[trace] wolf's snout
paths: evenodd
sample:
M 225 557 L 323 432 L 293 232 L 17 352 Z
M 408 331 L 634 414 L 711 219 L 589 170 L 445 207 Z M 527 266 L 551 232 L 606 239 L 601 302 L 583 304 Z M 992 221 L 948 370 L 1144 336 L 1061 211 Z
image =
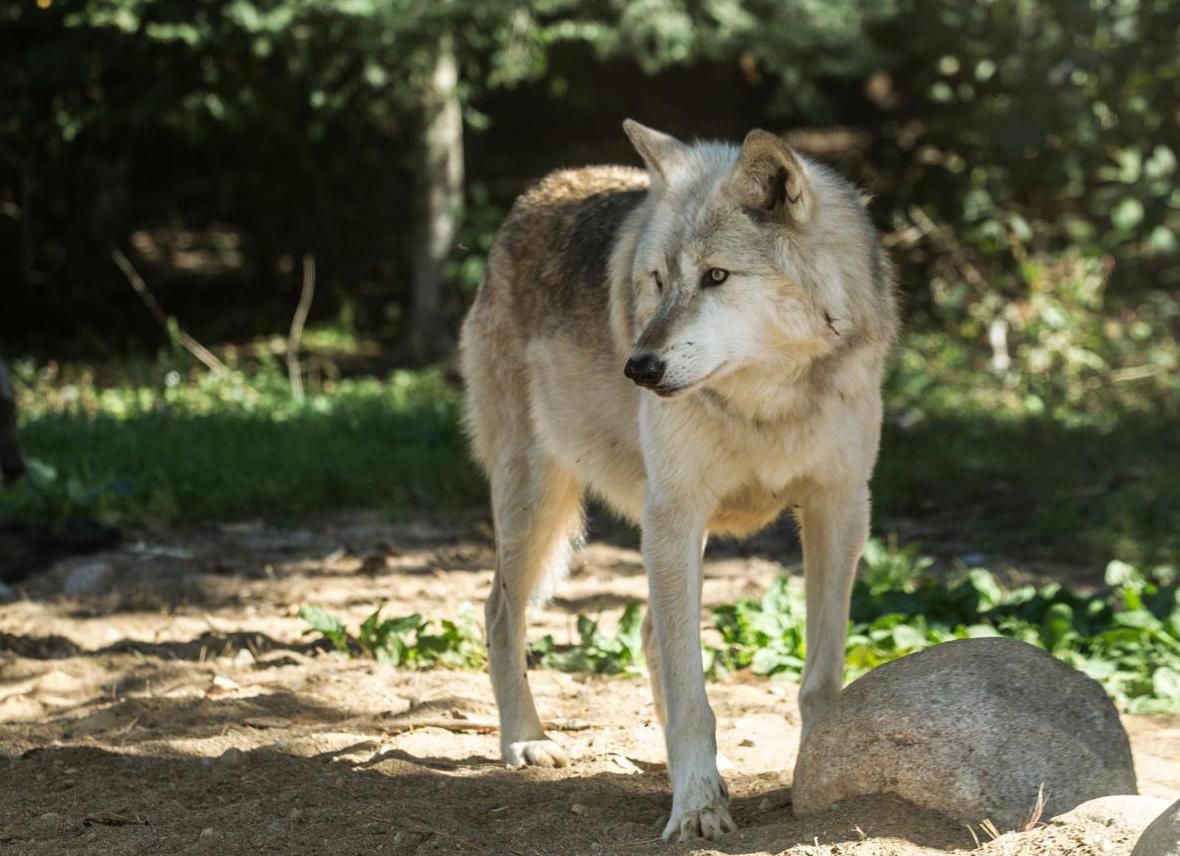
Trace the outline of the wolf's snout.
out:
M 666 368 L 665 362 L 654 354 L 649 353 L 630 356 L 624 368 L 624 375 L 640 386 L 651 388 L 657 386 L 663 378 Z

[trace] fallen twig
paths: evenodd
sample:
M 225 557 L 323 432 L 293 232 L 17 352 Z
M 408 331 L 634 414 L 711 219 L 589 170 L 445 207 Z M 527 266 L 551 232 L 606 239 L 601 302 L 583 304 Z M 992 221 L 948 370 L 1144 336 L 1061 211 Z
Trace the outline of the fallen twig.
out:
M 137 817 L 127 817 L 122 815 L 111 813 L 105 813 L 97 815 L 88 815 L 82 819 L 82 824 L 85 826 L 97 825 L 112 826 L 134 826 L 138 825 L 147 826 L 151 825 L 149 819 Z
M 445 718 L 423 718 L 383 724 L 381 727 L 382 733 L 393 734 L 421 728 L 438 728 L 458 733 L 492 733 L 499 729 L 498 722 L 486 719 L 480 720 Z M 546 731 L 571 732 L 606 727 L 602 724 L 578 720 L 550 720 L 542 723 Z

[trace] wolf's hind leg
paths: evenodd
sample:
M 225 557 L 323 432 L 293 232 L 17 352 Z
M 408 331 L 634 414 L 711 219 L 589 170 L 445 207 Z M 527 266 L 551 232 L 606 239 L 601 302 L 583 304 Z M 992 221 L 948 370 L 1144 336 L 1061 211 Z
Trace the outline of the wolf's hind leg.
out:
M 545 734 L 528 684 L 526 658 L 526 610 L 539 588 L 565 571 L 571 556 L 573 538 L 579 533 L 581 524 L 580 488 L 572 476 L 534 449 L 496 466 L 491 473 L 492 501 L 496 533 L 497 563 L 491 591 L 485 607 L 489 655 L 489 669 L 500 718 L 501 751 L 504 762 L 510 766 L 564 767 L 568 762 L 565 752 Z
M 799 514 L 803 545 L 806 593 L 806 656 L 799 697 L 804 737 L 835 703 L 841 692 L 850 604 L 850 595 L 857 568 L 869 531 L 869 495 L 867 485 L 853 485 L 838 489 L 829 489 L 810 497 L 802 504 Z

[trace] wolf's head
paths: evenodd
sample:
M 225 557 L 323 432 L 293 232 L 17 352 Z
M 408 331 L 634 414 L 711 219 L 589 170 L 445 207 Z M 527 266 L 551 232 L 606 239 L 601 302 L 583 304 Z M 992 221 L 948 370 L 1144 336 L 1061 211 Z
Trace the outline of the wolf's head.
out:
M 837 347 L 870 306 L 859 306 L 851 285 L 872 288 L 880 268 L 876 237 L 856 191 L 829 170 L 798 155 L 775 134 L 753 130 L 740 147 L 715 142 L 686 144 L 628 119 L 623 128 L 647 166 L 650 177 L 649 199 L 626 256 L 612 260 L 614 277 L 630 279 L 628 331 L 632 348 L 624 373 L 636 383 L 666 397 L 752 367 L 771 370 L 802 366 Z

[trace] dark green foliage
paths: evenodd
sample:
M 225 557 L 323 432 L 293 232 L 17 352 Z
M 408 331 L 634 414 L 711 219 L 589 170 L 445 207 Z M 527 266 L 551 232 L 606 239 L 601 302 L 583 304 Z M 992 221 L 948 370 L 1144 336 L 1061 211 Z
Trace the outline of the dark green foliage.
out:
M 866 553 L 864 573 L 854 586 L 846 660 L 849 679 L 890 660 L 953 639 L 1001 635 L 1042 647 L 1102 683 L 1122 709 L 1142 713 L 1180 710 L 1180 590 L 1169 567 L 1150 577 L 1125 562 L 1110 563 L 1104 588 L 1084 596 L 1057 583 L 1005 590 L 986 569 L 963 569 L 949 580 L 924 575 L 927 563 L 908 550 L 885 549 L 877 542 Z M 781 576 L 763 597 L 716 609 L 713 621 L 725 644 L 711 652 L 713 670 L 720 673 L 749 667 L 755 674 L 800 676 L 805 655 L 803 595 L 799 581 Z
M 871 187 L 878 223 L 894 232 L 914 311 L 977 340 L 995 318 L 1017 318 L 1064 247 L 1089 260 L 1111 259 L 1118 293 L 1180 285 L 1180 192 L 1177 188 L 1180 14 L 1169 0 L 1003 0 L 966 4 L 952 0 L 745 0 L 605 2 L 538 0 L 518 4 L 408 0 L 84 0 L 78 2 L 2 0 L 0 18 L 0 279 L 12 284 L 0 333 L 36 342 L 24 319 L 32 318 L 85 352 L 121 350 L 127 340 L 111 331 L 153 335 L 108 257 L 137 230 L 165 227 L 177 240 L 206 239 L 217 245 L 195 267 L 161 261 L 150 273 L 173 283 L 166 305 L 212 334 L 233 336 L 270 330 L 289 313 L 295 288 L 288 260 L 313 252 L 324 284 L 316 312 L 334 312 L 392 340 L 405 330 L 409 258 L 415 235 L 413 147 L 421 120 L 423 83 L 443 32 L 453 39 L 460 62 L 469 155 L 469 212 L 451 274 L 456 287 L 476 282 L 497 217 L 524 183 L 554 165 L 626 156 L 617 123 L 628 112 L 690 135 L 736 135 L 754 124 L 780 129 L 838 124 L 865 132 L 866 143 L 840 164 Z M 713 104 L 702 105 L 694 85 L 655 91 L 647 80 L 684 72 L 722 80 Z M 250 311 L 209 316 L 208 306 L 229 301 Z M 560 108 L 570 131 L 548 126 L 546 118 Z M 457 287 L 447 309 L 456 314 L 464 298 Z

